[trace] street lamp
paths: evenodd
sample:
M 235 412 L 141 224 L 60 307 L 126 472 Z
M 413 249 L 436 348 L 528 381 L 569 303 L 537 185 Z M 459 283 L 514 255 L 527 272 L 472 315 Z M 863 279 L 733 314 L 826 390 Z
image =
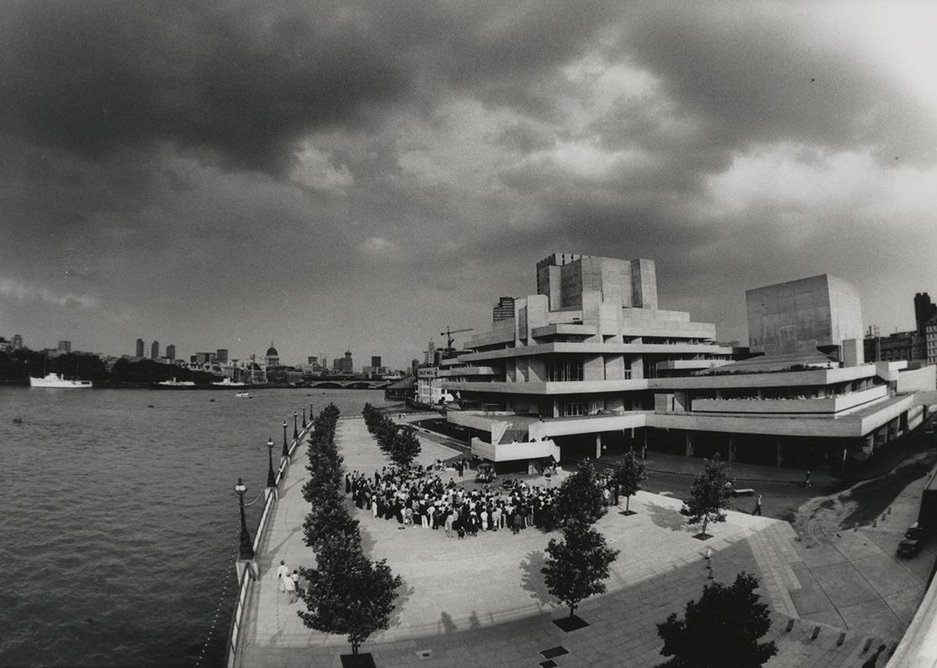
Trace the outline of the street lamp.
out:
M 293 414 L 294 422 L 293 438 L 294 440 L 298 439 L 298 433 L 297 422 L 298 414 L 295 410 Z
M 272 438 L 268 438 L 267 444 L 268 450 L 268 469 L 267 488 L 276 488 L 276 481 L 274 471 L 272 467 L 272 452 L 274 445 Z
M 312 402 L 310 402 L 309 407 L 309 420 L 312 424 L 314 415 L 313 410 L 313 406 Z
M 303 429 L 305 429 L 307 425 L 306 420 L 306 410 L 304 405 L 302 408 L 302 425 Z
M 246 524 L 243 496 L 247 489 L 240 477 L 235 489 L 239 496 L 240 520 L 240 540 L 239 559 L 244 560 L 253 560 L 254 553 L 250 536 Z
M 284 420 L 282 424 L 283 432 L 283 442 L 282 455 L 285 459 L 289 457 L 289 451 L 287 441 L 287 422 Z

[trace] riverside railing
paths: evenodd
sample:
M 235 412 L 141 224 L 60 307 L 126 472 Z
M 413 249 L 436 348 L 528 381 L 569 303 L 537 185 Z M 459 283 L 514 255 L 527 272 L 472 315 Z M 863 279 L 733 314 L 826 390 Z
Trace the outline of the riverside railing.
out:
M 254 538 L 252 546 L 255 557 L 251 564 L 238 568 L 238 576 L 240 580 L 238 591 L 238 598 L 229 629 L 226 651 L 227 655 L 226 664 L 227 668 L 233 668 L 236 662 L 240 635 L 242 618 L 248 602 L 251 589 L 255 578 L 251 573 L 256 573 L 256 555 L 265 533 L 268 518 L 277 500 L 280 483 L 292 461 L 293 454 L 304 438 L 312 429 L 312 407 L 310 404 L 310 419 L 292 440 L 288 447 L 288 457 L 283 457 L 278 468 L 275 479 L 275 487 L 265 489 L 266 497 L 264 508 Z

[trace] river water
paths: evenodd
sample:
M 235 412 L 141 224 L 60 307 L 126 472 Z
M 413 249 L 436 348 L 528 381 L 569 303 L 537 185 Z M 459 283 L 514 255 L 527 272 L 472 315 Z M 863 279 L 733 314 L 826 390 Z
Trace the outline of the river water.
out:
M 254 500 L 267 481 L 267 437 L 275 439 L 274 457 L 282 450 L 282 422 L 286 419 L 292 437 L 294 411 L 319 411 L 331 401 L 346 415 L 359 415 L 364 404 L 385 405 L 382 391 L 271 389 L 255 391 L 252 399 L 236 398 L 234 391 L 48 390 L 0 386 L 0 559 L 5 575 L 0 592 L 0 666 L 38 665 L 123 666 L 221 666 L 236 590 L 233 562 L 237 551 L 239 531 L 238 499 L 233 487 L 241 476 L 248 488 L 244 501 Z M 262 510 L 262 495 L 246 513 L 252 536 Z

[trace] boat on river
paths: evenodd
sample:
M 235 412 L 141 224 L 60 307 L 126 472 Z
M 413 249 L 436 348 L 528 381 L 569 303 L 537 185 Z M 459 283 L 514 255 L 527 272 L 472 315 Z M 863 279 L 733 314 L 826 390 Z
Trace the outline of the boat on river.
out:
M 238 381 L 233 381 L 230 377 L 226 377 L 220 381 L 213 382 L 211 383 L 212 387 L 217 389 L 234 388 L 246 387 L 246 383 Z
M 88 389 L 92 387 L 92 381 L 88 380 L 70 379 L 66 379 L 60 374 L 50 373 L 42 378 L 30 377 L 30 387 L 35 388 L 66 389 Z
M 197 384 L 193 381 L 177 381 L 174 376 L 171 380 L 160 381 L 155 385 L 160 388 L 173 389 L 179 389 L 194 388 Z
M 250 398 L 251 395 L 250 395 L 249 391 L 240 391 L 234 395 L 238 398 Z

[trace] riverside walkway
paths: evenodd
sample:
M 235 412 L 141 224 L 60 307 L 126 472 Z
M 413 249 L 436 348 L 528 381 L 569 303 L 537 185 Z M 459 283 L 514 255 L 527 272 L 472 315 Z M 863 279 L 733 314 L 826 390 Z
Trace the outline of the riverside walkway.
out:
M 464 539 L 447 538 L 444 532 L 418 528 L 401 529 L 396 522 L 372 519 L 369 513 L 351 507 L 360 522 L 365 550 L 373 559 L 385 559 L 403 581 L 390 629 L 371 637 L 363 646 L 379 666 L 544 666 L 550 653 L 557 666 L 652 666 L 664 660 L 655 626 L 673 612 L 681 616 L 688 601 L 699 597 L 710 576 L 702 552 L 711 546 L 714 580 L 730 583 L 742 569 L 759 577 L 762 598 L 772 609 L 771 637 L 780 650 L 767 666 L 860 666 L 880 643 L 892 648 L 909 622 L 924 591 L 925 575 L 892 559 L 896 534 L 877 527 L 823 538 L 799 540 L 789 523 L 730 511 L 727 523 L 711 525 L 712 539 L 700 543 L 679 513 L 680 500 L 641 492 L 630 501 L 637 514 L 626 518 L 612 509 L 596 526 L 621 553 L 612 567 L 606 595 L 585 601 L 576 613 L 591 625 L 566 634 L 551 622 L 569 613 L 550 598 L 540 572 L 549 535 L 528 528 L 516 536 L 505 530 Z M 314 554 L 303 544 L 302 525 L 308 507 L 300 490 L 307 477 L 305 451 L 301 447 L 285 477 L 272 520 L 258 551 L 260 578 L 251 592 L 237 656 L 239 666 L 341 666 L 339 655 L 351 652 L 345 638 L 306 629 L 297 614 L 302 602 L 292 604 L 277 590 L 276 567 L 283 559 L 290 568 L 315 565 Z M 370 473 L 388 463 L 359 418 L 340 419 L 336 437 L 346 470 Z M 426 464 L 456 453 L 423 438 L 420 462 Z M 903 526 L 903 510 L 897 508 L 893 525 Z M 547 485 L 544 478 L 530 483 Z

